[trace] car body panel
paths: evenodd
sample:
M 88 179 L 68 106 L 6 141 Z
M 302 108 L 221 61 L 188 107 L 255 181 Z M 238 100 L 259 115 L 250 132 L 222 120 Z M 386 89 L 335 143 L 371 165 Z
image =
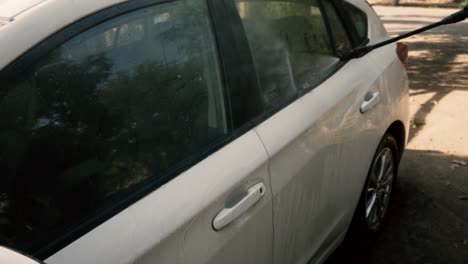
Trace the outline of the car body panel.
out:
M 379 82 L 380 90 L 384 92 L 384 97 L 388 101 L 390 113 L 386 113 L 381 129 L 385 131 L 396 121 L 401 122 L 405 130 L 404 133 L 404 142 L 402 142 L 403 148 L 408 141 L 409 135 L 410 116 L 409 115 L 409 86 L 407 73 L 405 67 L 395 54 L 396 54 L 396 44 L 392 44 L 373 51 L 366 56 L 372 66 L 372 71 L 373 71 L 379 74 Z
M 335 248 L 344 237 L 358 202 L 373 156 L 382 137 L 392 123 L 399 119 L 408 128 L 408 90 L 407 79 L 404 67 L 396 55 L 394 44 L 372 53 L 363 58 L 351 60 L 328 80 L 255 128 L 265 145 L 270 157 L 270 170 L 274 197 L 273 201 L 275 233 L 275 263 L 291 263 L 320 262 Z M 369 36 L 372 43 L 388 36 L 377 18 L 370 13 L 371 8 L 361 1 L 348 1 L 369 12 Z M 379 103 L 367 113 L 360 113 L 360 107 L 367 93 L 379 93 Z
M 262 199 L 242 215 L 220 231 L 215 231 L 212 226 L 212 222 L 217 213 L 222 210 L 229 201 L 260 181 L 270 187 L 267 164 L 267 155 L 264 148 L 255 132 L 250 131 L 160 188 L 137 202 L 47 259 L 46 264 L 72 263 L 169 263 L 271 263 L 273 242 L 272 231 L 272 211 L 271 192 L 268 186 Z
M 275 252 L 275 263 L 303 263 L 320 252 L 346 231 L 350 222 L 369 168 L 381 131 L 375 131 L 371 128 L 380 128 L 382 115 L 370 112 L 362 115 L 359 109 L 365 94 L 370 90 L 379 88 L 376 81 L 379 76 L 367 74 L 371 70 L 367 59 L 350 61 L 331 78 L 278 113 L 258 126 L 256 130 L 264 143 L 270 156 L 270 171 L 274 196 Z M 375 110 L 381 112 L 390 110 L 380 103 Z
M 19 253 L 11 249 L 0 246 L 0 262 L 3 263 L 27 264 L 40 264 L 39 262 L 33 259 Z
M 46 0 L 29 0 L 25 1 L 5 0 L 0 0 L 0 17 L 7 18 L 5 19 L 11 20 L 10 21 L 14 19 L 14 17 L 27 10 L 45 1 Z
M 396 45 L 390 45 L 345 63 L 331 78 L 213 154 L 48 258 L 46 262 L 51 264 L 66 263 L 233 263 L 321 263 L 342 241 L 349 226 L 373 156 L 380 140 L 392 123 L 401 122 L 404 126 L 407 141 L 409 132 L 408 83 L 404 67 L 395 54 Z M 83 17 L 125 1 L 117 0 L 76 1 L 72 0 L 48 0 L 29 8 L 23 8 L 19 14 L 12 8 L 9 14 L 17 14 L 12 22 L 0 22 L 0 70 L 43 40 Z M 225 228 L 217 232 L 212 227 L 212 221 L 221 210 L 249 188 L 260 181 L 268 187 L 263 198 L 245 213 Z M 363 0 L 347 0 L 368 14 L 370 44 L 389 38 L 378 17 Z M 370 111 L 363 114 L 358 111 L 367 92 L 380 92 L 380 102 Z M 15 45 L 11 45 L 11 39 L 15 39 Z

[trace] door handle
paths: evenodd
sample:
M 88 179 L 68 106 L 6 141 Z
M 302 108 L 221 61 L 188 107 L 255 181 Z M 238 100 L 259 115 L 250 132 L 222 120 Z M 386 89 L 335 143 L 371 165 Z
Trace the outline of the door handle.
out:
M 219 231 L 237 218 L 251 207 L 258 201 L 262 198 L 265 192 L 265 186 L 263 183 L 259 183 L 248 189 L 247 194 L 239 201 L 233 206 L 228 208 L 225 208 L 219 212 L 213 221 L 213 228 L 217 231 Z
M 374 107 L 379 103 L 380 99 L 380 92 L 376 91 L 377 92 L 371 92 L 367 93 L 360 107 L 361 114 L 362 113 L 364 113 L 368 111 Z

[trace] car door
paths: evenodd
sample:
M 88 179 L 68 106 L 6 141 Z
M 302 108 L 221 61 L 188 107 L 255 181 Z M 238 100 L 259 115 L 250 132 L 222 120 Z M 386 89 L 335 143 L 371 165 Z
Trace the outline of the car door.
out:
M 331 2 L 311 0 L 297 1 L 251 1 L 237 0 L 237 4 L 251 48 L 263 94 L 263 101 L 267 110 L 255 129 L 264 144 L 270 159 L 270 172 L 273 194 L 274 228 L 274 263 L 291 263 L 320 262 L 343 238 L 350 222 L 369 168 L 372 155 L 378 145 L 376 123 L 383 116 L 373 114 L 373 107 L 380 108 L 376 101 L 362 112 L 361 105 L 369 105 L 378 89 L 376 82 L 377 76 L 366 59 L 341 62 L 338 56 L 351 48 L 353 44 L 346 29 Z
M 268 171 L 268 155 L 258 136 L 245 121 L 250 112 L 244 109 L 240 116 L 233 106 L 234 94 L 242 94 L 242 88 L 249 92 L 255 76 L 242 56 L 226 56 L 226 52 L 241 52 L 245 41 L 240 41 L 235 48 L 224 45 L 238 42 L 234 28 L 236 23 L 220 23 L 219 17 L 228 20 L 237 17 L 234 5 L 229 9 L 220 1 L 213 2 L 176 0 L 172 1 L 131 1 L 96 13 L 67 27 L 34 48 L 0 73 L 3 82 L 0 103 L 0 166 L 3 170 L 0 187 L 0 242 L 50 263 L 272 263 L 273 237 L 272 196 Z

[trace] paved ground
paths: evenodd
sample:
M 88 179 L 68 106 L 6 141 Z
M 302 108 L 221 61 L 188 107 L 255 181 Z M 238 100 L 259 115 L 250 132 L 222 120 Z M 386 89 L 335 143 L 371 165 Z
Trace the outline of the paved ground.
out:
M 468 21 L 464 23 L 442 27 L 407 40 L 410 48 L 410 58 L 408 70 L 410 80 L 411 108 L 413 126 L 407 151 L 402 161 L 398 185 L 397 198 L 390 211 L 391 215 L 388 224 L 376 241 L 369 242 L 349 241 L 338 250 L 329 262 L 334 263 L 452 263 L 468 263 L 468 164 L 468 122 Z M 435 21 L 458 10 L 452 9 L 376 7 L 376 11 L 381 17 L 387 29 L 392 35 L 408 31 Z
M 399 6 L 416 6 L 431 7 L 458 8 L 463 0 L 399 0 Z M 366 0 L 372 5 L 390 5 L 394 6 L 395 4 L 394 5 L 395 0 Z

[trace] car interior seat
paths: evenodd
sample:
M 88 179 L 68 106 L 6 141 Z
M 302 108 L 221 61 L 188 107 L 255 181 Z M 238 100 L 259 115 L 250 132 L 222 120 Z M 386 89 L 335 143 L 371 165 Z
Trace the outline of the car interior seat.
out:
M 260 19 L 244 19 L 243 22 L 246 33 L 249 40 L 252 53 L 263 95 L 263 99 L 267 109 L 275 106 L 282 101 L 296 95 L 296 88 L 294 84 L 293 76 L 290 63 L 289 54 L 286 44 L 280 37 L 279 32 L 273 29 L 272 21 L 263 21 Z

